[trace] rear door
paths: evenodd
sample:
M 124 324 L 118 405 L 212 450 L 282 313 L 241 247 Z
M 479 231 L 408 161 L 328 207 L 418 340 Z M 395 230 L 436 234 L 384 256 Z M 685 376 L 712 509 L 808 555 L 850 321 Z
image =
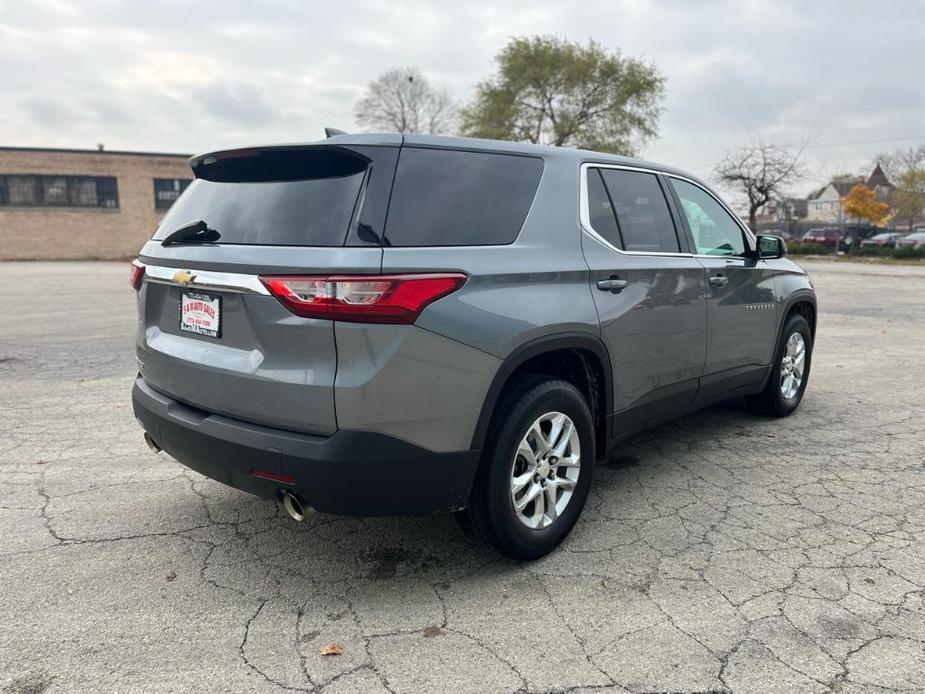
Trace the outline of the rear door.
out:
M 140 301 L 137 353 L 141 375 L 150 386 L 190 406 L 240 419 L 308 433 L 329 434 L 337 430 L 333 388 L 337 363 L 333 320 L 297 317 L 269 292 L 259 276 L 282 275 L 377 274 L 381 266 L 380 239 L 398 150 L 396 146 L 322 146 L 225 151 L 193 161 L 196 178 L 170 210 L 139 257 L 147 266 Z M 203 230 L 185 242 L 162 244 L 173 232 L 198 222 Z
M 774 272 L 765 262 L 757 259 L 745 231 L 726 208 L 707 189 L 687 180 L 669 177 L 670 185 L 673 190 L 697 258 L 706 276 L 708 296 L 708 340 L 705 365 L 699 399 L 709 400 L 738 389 L 753 386 L 761 381 L 771 360 L 778 323 L 778 308 L 775 298 Z
M 706 342 L 706 312 L 703 268 L 688 252 L 686 237 L 674 225 L 662 178 L 654 172 L 591 164 L 583 166 L 582 201 L 583 250 L 590 269 L 591 290 L 599 313 L 602 336 L 613 360 L 614 406 L 613 434 L 622 436 L 688 407 L 694 399 L 704 361 Z

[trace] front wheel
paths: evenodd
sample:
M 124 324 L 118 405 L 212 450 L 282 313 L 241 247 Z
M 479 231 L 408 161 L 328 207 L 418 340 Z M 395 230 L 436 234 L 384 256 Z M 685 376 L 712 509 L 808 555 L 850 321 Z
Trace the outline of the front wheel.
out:
M 587 403 L 579 390 L 566 381 L 540 376 L 531 376 L 515 384 L 499 402 L 486 443 L 483 460 L 467 512 L 471 527 L 501 552 L 516 559 L 533 559 L 547 554 L 570 532 L 582 510 L 590 489 L 595 457 L 593 419 Z
M 808 383 L 812 353 L 812 334 L 807 320 L 802 315 L 793 315 L 787 321 L 782 332 L 775 354 L 775 361 L 767 384 L 761 393 L 747 398 L 750 405 L 759 412 L 776 416 L 787 416 L 798 408 Z

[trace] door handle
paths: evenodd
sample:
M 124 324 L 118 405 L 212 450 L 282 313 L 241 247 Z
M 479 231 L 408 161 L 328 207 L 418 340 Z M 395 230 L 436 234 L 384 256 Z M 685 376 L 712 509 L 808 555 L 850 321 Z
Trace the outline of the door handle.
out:
M 725 287 L 729 280 L 726 276 L 722 275 L 714 275 L 709 278 L 709 281 L 712 286 L 719 288 Z
M 612 277 L 605 280 L 599 280 L 597 283 L 597 289 L 604 291 L 609 291 L 613 293 L 618 293 L 628 285 L 628 281 L 617 277 Z

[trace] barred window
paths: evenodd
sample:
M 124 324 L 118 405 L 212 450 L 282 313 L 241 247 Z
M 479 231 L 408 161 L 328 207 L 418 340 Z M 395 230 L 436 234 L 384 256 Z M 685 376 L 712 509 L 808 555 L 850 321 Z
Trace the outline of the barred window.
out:
M 68 206 L 68 181 L 67 177 L 59 176 L 54 177 L 50 176 L 42 176 L 41 181 L 42 201 L 44 205 L 64 206 Z
M 172 205 L 179 197 L 182 192 L 187 188 L 191 181 L 190 179 L 168 179 L 154 178 L 154 192 L 155 208 L 164 210 L 169 209 Z
M 57 175 L 0 175 L 0 206 L 9 207 L 39 207 L 43 206 L 97 208 L 119 208 L 117 181 L 115 177 L 75 176 Z
M 73 192 L 75 196 L 75 204 L 79 206 L 96 206 L 99 200 L 97 180 L 91 178 L 82 178 L 77 180 L 73 188 Z
M 17 205 L 34 205 L 36 197 L 36 182 L 35 177 L 27 176 L 4 176 L 6 185 L 2 187 L 8 192 L 1 198 L 4 204 Z
M 112 177 L 96 177 L 97 201 L 97 206 L 108 208 L 119 208 L 119 202 L 117 184 L 116 178 Z

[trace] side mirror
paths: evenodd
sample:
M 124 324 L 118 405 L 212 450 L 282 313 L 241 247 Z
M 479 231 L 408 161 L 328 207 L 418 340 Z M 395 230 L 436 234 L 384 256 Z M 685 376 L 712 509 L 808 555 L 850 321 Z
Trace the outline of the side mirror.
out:
M 786 247 L 786 243 L 783 238 L 777 236 L 767 235 L 759 235 L 757 238 L 758 258 L 763 259 L 776 259 L 784 257 L 787 251 Z

